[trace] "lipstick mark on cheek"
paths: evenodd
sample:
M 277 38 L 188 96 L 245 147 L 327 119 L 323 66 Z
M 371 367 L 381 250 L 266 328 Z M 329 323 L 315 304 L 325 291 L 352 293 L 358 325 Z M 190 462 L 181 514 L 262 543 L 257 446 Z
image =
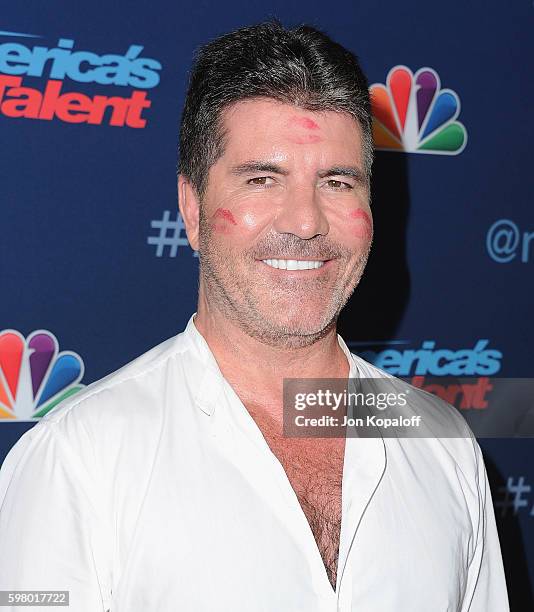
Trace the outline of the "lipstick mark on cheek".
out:
M 213 221 L 214 221 L 212 227 L 214 232 L 225 235 L 230 234 L 232 230 L 231 226 L 236 226 L 237 222 L 231 212 L 227 209 L 221 208 L 217 208 L 212 217 Z
M 237 223 L 235 219 L 230 210 L 222 208 L 218 208 L 215 212 L 213 216 L 214 218 L 218 219 L 222 219 L 226 221 L 227 221 L 233 225 L 237 225 Z
M 357 209 L 349 212 L 349 219 L 358 222 L 356 226 L 352 228 L 354 236 L 359 238 L 370 239 L 372 235 L 373 229 L 373 225 L 372 220 L 369 214 L 365 211 L 361 209 Z

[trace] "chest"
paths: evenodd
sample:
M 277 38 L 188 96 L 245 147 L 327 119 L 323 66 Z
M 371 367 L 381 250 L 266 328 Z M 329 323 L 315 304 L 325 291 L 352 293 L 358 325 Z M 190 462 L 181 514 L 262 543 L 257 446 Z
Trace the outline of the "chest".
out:
M 314 531 L 314 524 L 322 521 L 330 523 L 341 522 L 341 501 L 343 462 L 343 454 L 335 455 L 325 449 L 324 456 L 318 457 L 289 453 L 285 450 L 273 449 L 283 467 L 294 491 Z
M 334 440 L 326 442 L 320 439 L 312 439 L 300 444 L 281 442 L 271 438 L 269 442 L 273 452 L 278 458 L 284 469 L 310 527 L 323 561 L 330 582 L 335 590 L 342 515 L 342 485 L 344 440 Z
M 113 594 L 119 604 L 111 609 L 118 612 L 142 608 L 168 612 L 180 609 L 207 612 L 218 610 L 261 612 L 268 610 L 302 610 L 320 612 L 334 609 L 332 594 L 317 577 L 321 558 L 311 558 L 312 542 L 296 512 L 288 510 L 279 471 L 272 469 L 272 461 L 260 461 L 255 445 L 245 454 L 246 439 L 235 436 L 211 438 L 206 431 L 199 435 L 187 435 L 177 444 L 175 435 L 165 438 L 154 462 L 147 461 L 145 483 L 151 473 L 150 486 L 140 488 L 132 504 L 131 485 L 119 496 L 123 503 L 116 519 L 119 530 Z M 456 610 L 455 604 L 463 591 L 468 557 L 465 550 L 474 539 L 468 506 L 478 505 L 449 478 L 457 473 L 453 470 L 443 471 L 436 460 L 429 461 L 430 450 L 411 448 L 425 443 L 415 439 L 409 448 L 396 449 L 390 440 L 386 473 L 367 476 L 366 466 L 376 463 L 372 450 L 373 440 L 361 440 L 361 454 L 355 455 L 355 445 L 347 447 L 345 480 L 347 501 L 344 529 L 348 541 L 356 533 L 354 546 L 346 547 L 340 591 L 349 594 L 343 612 L 353 609 L 391 611 L 402 609 L 402 602 L 410 601 L 410 611 Z M 313 441 L 298 454 L 273 445 L 300 502 L 303 491 L 312 491 L 311 498 L 335 497 L 336 487 L 312 477 L 315 471 L 330 473 L 339 486 L 342 471 L 340 460 L 328 460 L 322 468 L 314 448 L 321 448 L 322 440 Z M 131 470 L 132 461 L 125 460 L 117 482 L 122 483 Z M 342 572 L 336 554 L 329 577 Z M 323 560 L 328 557 L 328 547 L 318 544 Z M 317 454 L 330 459 L 334 446 Z M 328 543 L 329 537 L 321 539 L 317 528 L 315 539 Z M 187 429 L 179 422 L 171 431 Z

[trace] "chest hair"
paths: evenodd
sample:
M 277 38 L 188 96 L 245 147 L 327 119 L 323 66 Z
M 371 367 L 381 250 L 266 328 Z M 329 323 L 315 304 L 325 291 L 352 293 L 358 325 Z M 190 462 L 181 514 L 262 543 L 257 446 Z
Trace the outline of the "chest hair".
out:
M 342 484 L 343 455 L 327 447 L 322 458 L 312 457 L 288 456 L 283 454 L 279 457 L 310 526 L 323 561 L 330 582 L 335 590 L 336 582 L 340 537 L 342 506 L 341 496 Z M 319 445 L 322 440 L 315 440 Z
M 282 434 L 281 427 L 270 419 L 266 419 L 258 408 L 249 404 L 247 409 L 260 429 L 268 445 L 283 467 L 309 524 L 325 567 L 328 578 L 335 591 L 336 585 L 342 511 L 342 500 L 341 495 L 345 439 L 333 438 L 285 438 Z

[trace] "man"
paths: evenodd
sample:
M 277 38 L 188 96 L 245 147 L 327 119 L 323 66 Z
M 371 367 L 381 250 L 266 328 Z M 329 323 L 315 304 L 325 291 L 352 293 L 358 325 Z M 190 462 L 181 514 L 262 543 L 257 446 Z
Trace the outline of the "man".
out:
M 371 119 L 367 82 L 354 56 L 312 27 L 285 29 L 275 21 L 231 32 L 204 47 L 196 60 L 183 113 L 180 145 L 179 204 L 191 246 L 201 254 L 198 310 L 184 330 L 52 411 L 16 444 L 2 467 L 0 486 L 0 589 L 70 590 L 70 605 L 75 611 L 308 612 L 322 611 L 503 612 L 509 607 L 487 476 L 479 447 L 459 415 L 445 403 L 436 404 L 440 418 L 464 433 L 463 437 L 416 439 L 369 437 L 288 438 L 282 435 L 283 379 L 386 377 L 385 373 L 352 354 L 336 331 L 337 318 L 363 273 L 372 240 L 369 181 L 372 158 Z

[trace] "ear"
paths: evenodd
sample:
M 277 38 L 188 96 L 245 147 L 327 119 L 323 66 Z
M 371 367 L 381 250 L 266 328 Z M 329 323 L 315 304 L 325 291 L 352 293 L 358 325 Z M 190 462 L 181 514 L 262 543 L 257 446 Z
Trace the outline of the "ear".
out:
M 184 222 L 188 240 L 193 250 L 198 251 L 199 243 L 199 220 L 200 202 L 196 191 L 188 179 L 181 174 L 178 177 L 178 204 L 180 213 Z

